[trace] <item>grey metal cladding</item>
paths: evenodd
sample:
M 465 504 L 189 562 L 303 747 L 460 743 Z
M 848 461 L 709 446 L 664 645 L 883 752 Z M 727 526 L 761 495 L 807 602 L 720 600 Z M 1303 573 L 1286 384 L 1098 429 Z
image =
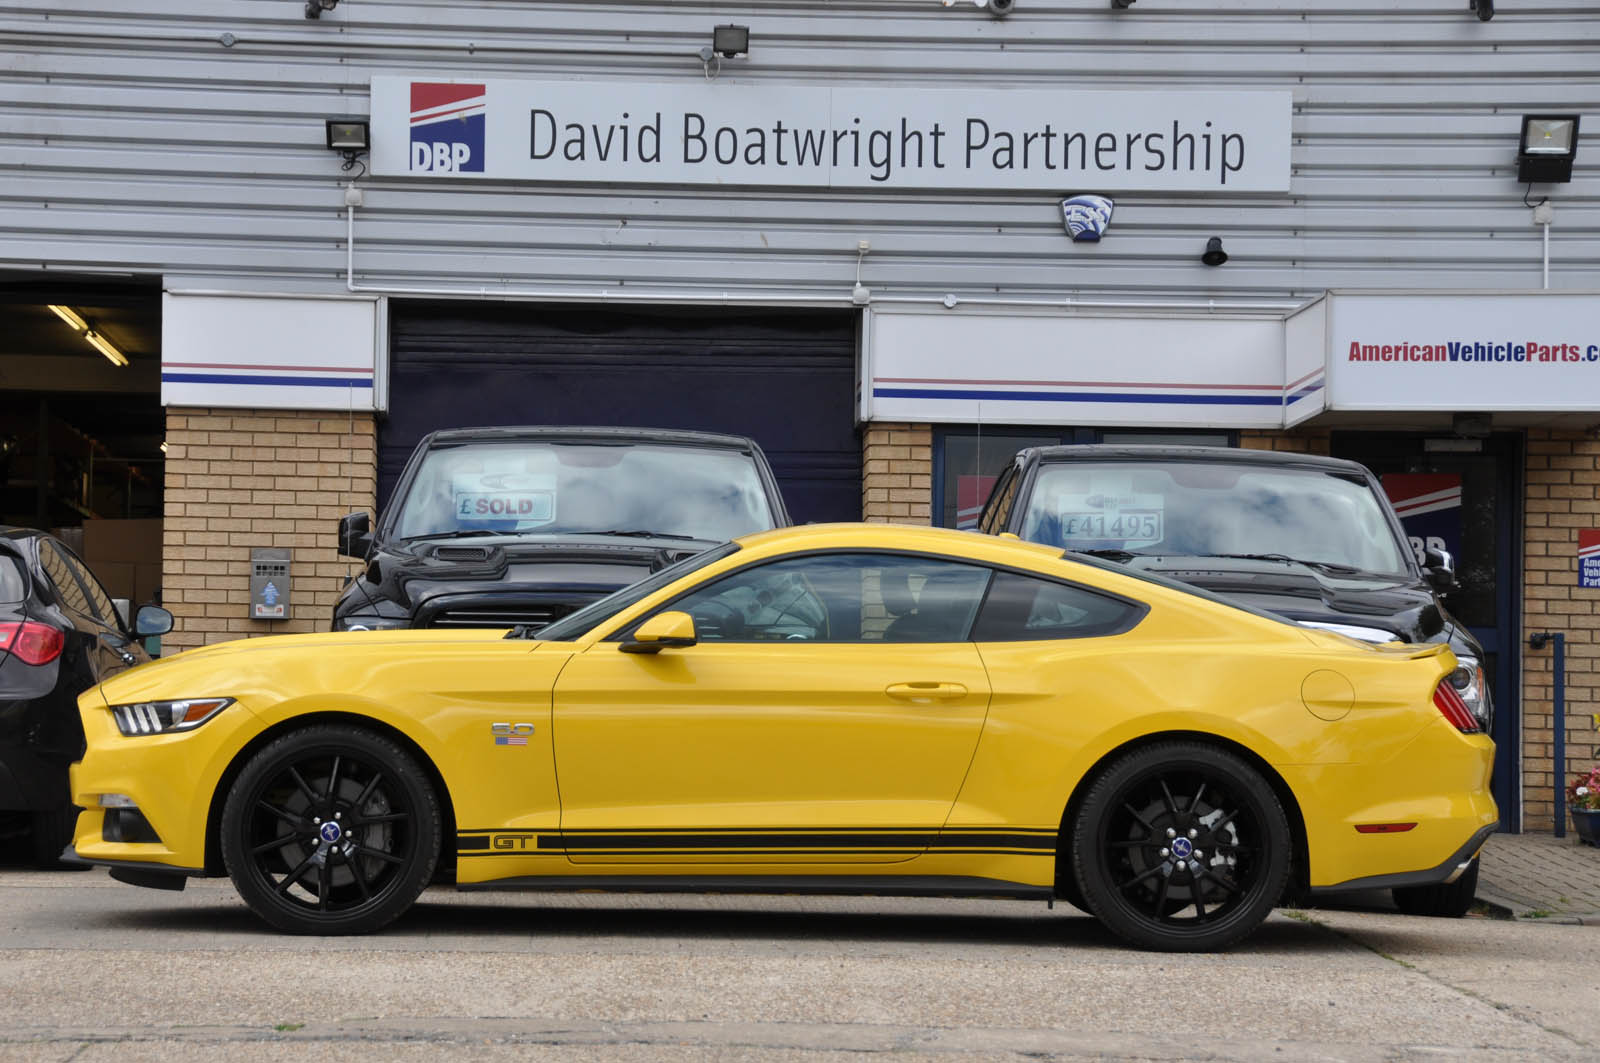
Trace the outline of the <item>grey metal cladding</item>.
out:
M 1034 193 L 920 193 L 439 183 L 369 178 L 357 225 L 359 276 L 364 283 L 484 286 L 703 286 L 845 295 L 854 279 L 856 241 L 872 240 L 863 278 L 877 291 L 1283 296 L 1337 287 L 1531 287 L 1539 284 L 1540 240 L 1514 177 L 1520 114 L 1555 109 L 1587 114 L 1573 183 L 1556 189 L 1551 275 L 1555 286 L 1600 288 L 1600 18 L 1589 0 L 1528 0 L 1480 24 L 1460 1 L 1413 0 L 1409 3 L 1146 0 L 1120 13 L 1099 0 L 1022 3 L 1007 20 L 929 0 L 866 0 L 850 5 L 762 2 L 737 5 L 347 0 L 315 22 L 303 18 L 301 0 L 62 0 L 5 6 L 0 22 L 0 268 L 135 269 L 236 287 L 340 291 L 345 261 L 340 160 L 322 146 L 324 116 L 365 112 L 372 74 L 505 77 L 701 78 L 696 51 L 719 20 L 751 26 L 751 56 L 724 65 L 727 90 L 744 82 L 951 87 L 1291 88 L 1295 101 L 1290 194 L 1116 194 L 1115 224 L 1099 246 L 1069 244 L 1053 196 Z M 1208 235 L 1223 235 L 1232 260 L 1219 271 L 1198 264 Z

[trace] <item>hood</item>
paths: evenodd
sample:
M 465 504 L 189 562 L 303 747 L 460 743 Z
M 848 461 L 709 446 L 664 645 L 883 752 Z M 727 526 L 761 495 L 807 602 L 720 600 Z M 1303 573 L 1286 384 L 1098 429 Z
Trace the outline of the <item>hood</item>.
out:
M 1397 640 L 1410 643 L 1448 640 L 1453 625 L 1440 607 L 1433 589 L 1420 579 L 1409 576 L 1329 573 L 1299 562 L 1223 558 L 1136 556 L 1128 561 L 1128 566 L 1191 584 L 1251 608 L 1272 612 L 1298 622 L 1341 625 L 1386 631 Z

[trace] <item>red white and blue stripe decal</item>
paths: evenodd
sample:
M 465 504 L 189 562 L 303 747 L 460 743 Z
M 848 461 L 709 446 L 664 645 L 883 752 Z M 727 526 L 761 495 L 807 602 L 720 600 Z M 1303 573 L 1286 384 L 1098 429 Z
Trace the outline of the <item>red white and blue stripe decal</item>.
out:
M 1319 369 L 1288 385 L 1170 382 L 1089 381 L 1083 380 L 1019 380 L 882 377 L 873 379 L 873 397 L 965 400 L 1237 406 L 1288 406 L 1321 390 L 1325 384 L 1325 370 Z
M 1422 475 L 1386 478 L 1385 484 L 1396 513 L 1402 521 L 1427 514 L 1458 508 L 1462 505 L 1462 489 L 1459 477 L 1449 476 L 1430 477 Z M 1416 483 L 1427 479 L 1454 480 L 1454 484 L 1449 484 L 1429 490 L 1427 483 Z
M 275 386 L 356 388 L 369 390 L 373 387 L 374 372 L 371 368 L 286 364 L 254 364 L 195 362 L 163 362 L 161 377 L 163 382 Z

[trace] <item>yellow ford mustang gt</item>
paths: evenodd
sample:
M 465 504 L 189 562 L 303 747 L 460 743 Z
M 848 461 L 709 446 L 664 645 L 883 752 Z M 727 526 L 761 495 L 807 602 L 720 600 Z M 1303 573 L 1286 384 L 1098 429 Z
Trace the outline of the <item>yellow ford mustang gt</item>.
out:
M 132 883 L 180 888 L 186 876 L 229 874 L 249 907 L 282 931 L 325 934 L 374 931 L 398 917 L 436 877 L 465 886 L 1065 897 L 1136 946 L 1177 950 L 1226 948 L 1258 926 L 1281 897 L 1334 887 L 1450 891 L 1498 820 L 1488 787 L 1493 746 L 1445 680 L 1455 663 L 1445 646 L 1372 646 L 1241 609 L 1179 585 L 1033 544 L 933 529 L 838 524 L 768 532 L 705 551 L 539 631 L 386 631 L 274 637 L 223 643 L 129 671 L 81 697 L 87 753 L 73 771 L 77 857 Z

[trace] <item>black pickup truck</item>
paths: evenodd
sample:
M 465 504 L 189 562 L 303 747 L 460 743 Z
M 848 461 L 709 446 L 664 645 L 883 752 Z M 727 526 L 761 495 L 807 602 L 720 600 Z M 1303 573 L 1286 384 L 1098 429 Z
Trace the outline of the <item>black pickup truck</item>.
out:
M 333 613 L 333 630 L 543 626 L 658 569 L 731 538 L 790 523 L 772 471 L 758 445 L 749 438 L 688 431 L 589 427 L 495 427 L 436 431 L 420 441 L 399 478 L 392 500 L 373 530 L 365 513 L 352 514 L 339 521 L 340 552 L 364 559 L 366 567 L 345 589 Z
M 1417 558 L 1377 478 L 1356 462 L 1309 455 L 1216 447 L 1149 445 L 1065 445 L 1021 450 L 997 479 L 977 524 L 980 532 L 1015 535 L 1195 586 L 1241 606 L 1272 612 L 1301 624 L 1372 642 L 1448 642 L 1459 662 L 1451 681 L 1488 733 L 1493 710 L 1479 642 L 1449 614 L 1439 596 L 1454 586 L 1453 558 L 1433 548 Z M 1462 915 L 1473 900 L 1477 864 L 1453 885 L 1394 891 L 1404 910 L 1439 915 Z

